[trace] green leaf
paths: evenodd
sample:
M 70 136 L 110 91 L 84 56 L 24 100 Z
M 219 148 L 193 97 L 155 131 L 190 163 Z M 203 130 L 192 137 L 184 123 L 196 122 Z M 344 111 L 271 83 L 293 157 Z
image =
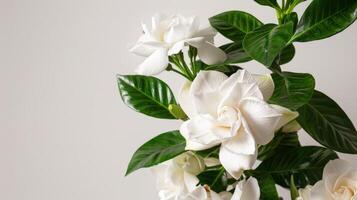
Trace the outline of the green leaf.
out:
M 312 75 L 304 73 L 282 72 L 280 73 L 273 73 L 272 76 L 274 83 L 275 87 L 273 95 L 269 100 L 270 103 L 280 105 L 286 107 L 290 109 L 295 110 L 304 105 L 308 103 L 311 98 L 314 91 L 315 81 Z
M 346 153 L 357 154 L 357 132 L 353 124 L 346 114 L 335 101 L 334 101 L 326 95 L 319 91 L 315 91 L 309 103 L 302 107 L 298 109 L 299 114 L 298 121 L 305 131 L 310 134 L 313 138 L 321 144 L 327 147 L 340 152 Z
M 279 200 L 279 198 L 278 193 L 276 188 L 276 184 L 274 180 L 271 175 L 264 175 L 266 176 L 258 177 L 257 178 L 260 190 L 260 199 L 263 200 Z
M 237 41 L 238 42 L 242 41 L 245 35 L 249 32 L 263 25 L 257 18 L 250 14 L 242 11 L 229 11 L 217 15 L 210 18 L 209 20 L 212 26 L 213 27 L 220 33 L 224 36 L 233 41 Z
M 188 117 L 184 111 L 182 110 L 181 106 L 174 104 L 170 104 L 168 108 L 170 112 L 173 116 L 175 116 L 176 119 L 187 120 L 188 118 Z
M 278 65 L 282 65 L 287 63 L 291 61 L 294 58 L 295 54 L 295 47 L 291 44 L 290 44 L 281 51 L 276 58 L 276 60 L 275 60 Z
M 275 136 L 272 141 L 271 141 L 267 144 L 259 147 L 258 152 L 258 159 L 263 161 L 273 156 L 280 151 L 289 147 L 298 147 L 301 145 L 300 144 L 297 133 L 284 133 L 280 131 L 275 134 Z
M 280 51 L 284 49 L 291 37 L 293 33 L 293 23 L 288 23 L 278 26 L 274 24 L 267 24 L 247 34 L 243 41 L 243 46 L 244 48 L 250 56 L 259 62 L 267 66 L 271 66 L 274 60 L 278 55 Z
M 156 165 L 173 158 L 179 155 L 185 151 L 185 144 L 186 146 L 185 140 L 181 135 L 179 131 L 172 131 L 161 134 L 150 140 L 140 147 L 134 154 L 131 159 L 127 169 L 126 174 L 127 175 L 141 168 L 145 168 L 150 167 Z
M 300 188 L 305 186 L 309 184 L 312 185 L 321 180 L 324 167 L 331 160 L 338 158 L 337 154 L 331 150 L 322 147 L 310 146 L 305 146 L 303 147 L 291 147 L 287 148 L 283 151 L 279 151 L 272 157 L 262 162 L 255 171 L 255 173 L 265 174 L 269 174 L 272 176 L 276 183 L 284 187 L 289 188 L 291 175 L 294 175 L 295 181 L 296 186 Z
M 253 59 L 246 53 L 246 52 L 243 47 L 241 42 L 233 42 L 235 43 L 230 43 L 222 46 L 220 47 L 227 55 L 227 59 L 225 62 L 226 64 L 239 63 L 247 62 Z
M 298 26 L 297 30 L 291 41 L 305 42 L 327 38 L 340 32 L 344 30 L 356 20 L 357 16 L 357 0 L 313 0 L 305 11 L 300 20 Z
M 206 185 L 210 186 L 210 188 L 216 192 L 220 192 L 225 191 L 228 185 L 228 180 L 223 167 L 218 167 L 220 168 L 209 169 L 199 174 L 197 177 L 199 180 L 201 185 Z
M 284 17 L 284 23 L 288 23 L 289 22 L 293 23 L 293 28 L 294 32 L 295 32 L 298 22 L 298 14 L 295 12 L 291 12 L 293 13 L 290 13 L 285 16 Z
M 279 10 L 280 8 L 280 7 L 277 2 L 276 0 L 255 0 L 258 4 L 271 7 Z
M 176 119 L 170 112 L 168 108 L 170 104 L 176 104 L 174 96 L 168 85 L 159 79 L 154 77 L 138 75 L 127 75 L 123 76 L 119 75 L 118 78 L 118 85 L 121 97 L 124 103 L 131 108 L 139 112 L 153 117 L 165 119 Z
M 291 199 L 294 200 L 299 197 L 299 193 L 297 189 L 295 184 L 294 177 L 295 176 L 291 175 L 290 184 L 290 189 Z
M 211 70 L 218 71 L 224 73 L 229 76 L 233 74 L 239 70 L 243 68 L 240 67 L 235 65 L 225 64 L 209 65 L 206 64 L 201 61 L 196 61 L 196 65 L 202 70 Z

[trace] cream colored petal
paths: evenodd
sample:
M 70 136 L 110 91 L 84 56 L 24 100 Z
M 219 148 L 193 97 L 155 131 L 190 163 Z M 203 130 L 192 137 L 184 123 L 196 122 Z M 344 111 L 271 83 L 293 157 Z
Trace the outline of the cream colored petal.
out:
M 199 182 L 198 178 L 195 176 L 189 173 L 185 172 L 184 173 L 184 182 L 188 192 L 191 192 L 195 190 L 196 186 Z
M 292 111 L 284 107 L 277 105 L 271 105 L 275 110 L 281 114 L 282 114 L 282 117 L 280 119 L 278 124 L 277 125 L 276 129 L 279 129 L 290 122 L 291 122 L 299 116 L 299 113 L 295 111 Z
M 142 75 L 155 75 L 165 70 L 169 62 L 168 60 L 167 49 L 161 48 L 159 49 L 157 49 L 154 53 L 144 60 L 144 62 L 140 64 L 136 70 L 136 73 Z
M 222 192 L 221 192 L 217 195 L 219 195 L 221 200 L 231 200 L 232 196 L 232 193 L 224 191 Z
M 181 107 L 186 114 L 189 118 L 193 118 L 197 113 L 194 104 L 193 99 L 190 95 L 191 82 L 190 81 L 186 81 L 182 86 L 179 93 L 178 98 L 179 103 Z
M 230 133 L 230 129 L 224 130 L 222 129 L 223 133 L 212 132 L 217 130 L 215 127 L 215 122 L 206 115 L 206 116 L 202 115 L 198 115 L 193 118 L 189 120 L 184 122 L 181 126 L 180 131 L 183 136 L 186 140 L 186 149 L 189 150 L 202 150 L 210 148 L 217 145 L 221 143 L 222 139 L 217 136 L 219 135 L 225 135 Z M 223 132 L 226 131 L 226 133 Z
M 253 136 L 250 132 L 246 131 L 243 127 L 241 128 L 240 128 L 237 135 L 233 137 L 222 143 L 228 150 L 237 154 L 254 154 L 256 151 L 256 145 L 255 140 Z
M 184 48 L 185 42 L 186 41 L 178 41 L 180 42 L 176 42 L 173 46 L 172 45 L 168 52 L 169 57 L 170 56 L 176 54 L 177 54 Z
M 298 196 L 297 200 L 312 200 L 311 197 L 311 192 L 312 186 L 309 185 L 304 188 L 298 190 L 299 194 L 299 198 Z
M 255 139 L 257 144 L 263 145 L 268 143 L 273 139 L 276 128 L 281 118 L 282 114 L 276 111 L 275 109 L 265 102 L 256 98 L 246 98 L 241 102 L 239 107 L 242 115 L 249 127 L 247 127 L 252 133 Z
M 225 52 L 208 41 L 207 42 L 207 38 L 201 37 L 197 37 L 199 38 L 193 38 L 185 41 L 188 43 L 188 44 L 196 48 L 197 48 L 198 56 L 204 63 L 210 65 L 223 63 L 227 58 L 227 56 Z
M 300 124 L 295 120 L 294 120 L 290 122 L 284 126 L 283 127 L 282 132 L 287 133 L 291 133 L 299 131 L 301 128 Z
M 315 184 L 311 189 L 311 200 L 333 200 L 328 194 L 325 188 L 325 186 L 323 181 L 320 181 L 316 183 Z
M 260 189 L 258 183 L 256 179 L 252 177 L 251 177 L 247 180 L 243 180 L 239 182 L 236 186 L 236 187 L 235 191 L 231 200 L 259 200 L 260 196 Z
M 193 98 L 194 105 L 198 113 L 205 114 L 210 114 L 211 116 L 216 117 L 218 112 L 217 108 L 220 101 L 220 94 L 219 87 L 222 82 L 227 79 L 226 75 L 220 72 L 214 71 L 200 71 L 197 76 L 193 82 L 191 86 L 190 94 Z
M 344 160 L 338 159 L 334 159 L 336 160 L 329 161 L 326 165 L 323 172 L 323 180 L 325 181 L 325 185 L 328 192 L 330 192 L 331 195 L 333 190 L 334 192 L 335 185 L 340 177 L 349 172 L 352 168 L 348 162 Z
M 221 145 L 219 156 L 220 161 L 229 174 L 236 179 L 239 179 L 245 169 L 246 170 L 251 169 L 256 160 L 257 157 L 256 152 L 252 155 L 238 154 L 232 152 L 223 145 Z
M 270 100 L 269 99 L 272 95 L 274 91 L 275 85 L 274 87 L 274 82 L 270 74 L 264 75 L 260 75 L 254 74 L 252 75 L 256 82 L 257 82 L 258 86 L 264 97 L 264 100 L 266 101 Z

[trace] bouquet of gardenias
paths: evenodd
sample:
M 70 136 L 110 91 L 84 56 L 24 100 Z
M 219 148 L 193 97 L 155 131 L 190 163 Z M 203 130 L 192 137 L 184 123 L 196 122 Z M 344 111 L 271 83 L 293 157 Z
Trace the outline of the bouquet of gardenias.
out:
M 142 24 L 143 34 L 130 51 L 146 58 L 136 69 L 136 75 L 118 75 L 119 92 L 125 104 L 136 111 L 155 118 L 177 120 L 182 120 L 182 125 L 175 130 L 163 133 L 142 145 L 134 154 L 128 166 L 127 175 L 141 168 L 150 168 L 157 177 L 156 183 L 160 200 L 236 200 L 281 199 L 275 185 L 279 185 L 290 190 L 291 199 L 310 200 L 348 200 L 357 199 L 357 170 L 352 168 L 347 161 L 340 160 L 336 152 L 357 154 L 357 132 L 352 122 L 338 104 L 324 93 L 315 89 L 315 80 L 311 74 L 287 72 L 283 67 L 293 59 L 295 52 L 294 43 L 315 41 L 332 36 L 344 30 L 357 19 L 357 0 L 312 0 L 300 18 L 293 8 L 306 0 L 283 0 L 279 3 L 275 0 L 255 0 L 258 4 L 276 9 L 277 23 L 265 24 L 251 14 L 241 11 L 228 11 L 209 18 L 210 26 L 201 28 L 197 17 L 154 15 L 151 27 Z M 179 92 L 175 96 L 166 83 L 154 76 L 164 71 L 176 73 L 185 79 Z M 272 72 L 269 74 L 252 74 L 236 64 L 255 60 Z M 301 146 L 297 133 L 302 128 L 322 146 Z M 218 48 L 213 42 L 217 32 L 232 41 Z

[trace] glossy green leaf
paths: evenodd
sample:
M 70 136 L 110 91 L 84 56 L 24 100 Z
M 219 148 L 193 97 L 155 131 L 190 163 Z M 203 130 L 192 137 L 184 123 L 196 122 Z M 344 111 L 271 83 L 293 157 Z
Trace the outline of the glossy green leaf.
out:
M 278 55 L 285 47 L 290 39 L 293 33 L 293 23 L 289 23 L 278 26 L 274 24 L 267 24 L 247 34 L 243 41 L 243 46 L 247 53 L 253 58 L 259 62 L 267 66 L 271 66 L 274 60 Z
M 291 41 L 305 42 L 327 38 L 340 32 L 345 29 L 355 21 L 357 17 L 357 0 L 313 0 L 305 11 L 300 20 L 298 26 L 297 30 Z
M 241 42 L 233 42 L 235 43 L 230 43 L 222 46 L 220 47 L 227 55 L 227 59 L 225 62 L 226 64 L 239 63 L 247 62 L 253 59 L 246 53 L 246 52 L 243 47 Z
M 138 169 L 150 167 L 156 165 L 173 158 L 182 153 L 185 152 L 185 144 L 186 146 L 185 140 L 181 135 L 179 131 L 171 131 L 162 134 L 150 140 L 140 147 L 134 154 L 131 159 L 127 169 L 126 175 L 127 175 Z
M 298 14 L 295 12 L 291 12 L 293 13 L 287 14 L 284 18 L 284 23 L 288 23 L 289 22 L 293 23 L 293 28 L 294 32 L 295 32 L 298 22 Z
M 261 5 L 268 6 L 276 9 L 280 9 L 280 7 L 276 0 L 256 0 L 254 1 Z
M 347 153 L 357 154 L 357 132 L 353 124 L 346 114 L 335 101 L 334 101 L 326 95 L 319 91 L 315 91 L 309 103 L 302 107 L 298 109 L 299 114 L 298 121 L 305 131 L 310 134 L 313 138 L 321 144 L 327 147 L 340 152 Z
M 282 65 L 288 63 L 294 58 L 295 54 L 295 49 L 294 45 L 290 44 L 281 51 L 276 58 L 275 61 L 278 65 Z
M 258 182 L 260 190 L 260 199 L 263 200 L 279 200 L 279 196 L 276 188 L 276 184 L 272 176 L 270 175 L 264 175 L 266 176 L 257 177 Z
M 170 112 L 168 108 L 170 104 L 176 104 L 174 96 L 168 85 L 159 79 L 154 77 L 138 75 L 127 75 L 123 76 L 118 76 L 118 85 L 119 89 L 123 102 L 131 108 L 139 112 L 153 117 L 167 119 L 176 119 Z
M 289 133 L 277 132 L 274 137 L 272 141 L 265 145 L 260 146 L 258 150 L 258 159 L 263 161 L 273 156 L 280 151 L 289 147 L 298 147 L 301 145 L 300 144 L 297 133 Z
M 257 18 L 250 14 L 242 11 L 229 11 L 217 15 L 210 18 L 209 20 L 212 26 L 213 27 L 220 33 L 224 36 L 233 41 L 237 41 L 238 42 L 242 41 L 246 33 L 250 32 L 263 25 Z
M 218 71 L 224 73 L 229 76 L 233 74 L 239 70 L 243 68 L 240 67 L 235 65 L 228 64 L 222 63 L 224 64 L 211 65 L 207 65 L 200 61 L 197 61 L 196 63 L 198 67 L 202 70 L 211 70 Z
M 170 104 L 168 108 L 170 112 L 173 116 L 175 116 L 176 119 L 187 120 L 188 118 L 188 117 L 184 111 L 182 109 L 180 105 L 172 104 Z
M 304 73 L 283 72 L 279 73 L 273 73 L 272 76 L 274 83 L 275 87 L 273 95 L 269 100 L 270 103 L 280 105 L 286 107 L 290 109 L 295 110 L 304 105 L 308 103 L 311 98 L 313 94 L 315 85 L 315 81 L 312 75 Z
M 286 7 L 292 7 L 291 10 L 297 6 L 299 4 L 307 0 L 287 0 L 286 3 Z
M 216 192 L 220 192 L 225 191 L 228 185 L 228 180 L 225 171 L 223 167 L 217 167 L 219 168 L 215 168 L 206 170 L 197 176 L 197 177 L 199 180 L 201 185 L 207 185 L 213 190 Z
M 314 185 L 317 181 L 321 180 L 324 167 L 331 160 L 338 158 L 337 154 L 331 150 L 322 147 L 310 146 L 305 146 L 303 147 L 287 148 L 283 151 L 279 151 L 272 157 L 262 162 L 255 171 L 255 173 L 268 174 L 272 176 L 276 183 L 284 187 L 289 188 L 290 184 L 291 175 L 294 175 L 295 183 L 298 188 L 304 187 L 309 184 Z

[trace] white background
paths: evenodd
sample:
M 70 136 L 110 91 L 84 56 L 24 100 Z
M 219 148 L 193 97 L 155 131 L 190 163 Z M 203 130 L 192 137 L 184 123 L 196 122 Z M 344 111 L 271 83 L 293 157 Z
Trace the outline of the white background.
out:
M 251 12 L 264 22 L 275 22 L 275 13 L 271 9 L 257 5 L 251 0 L 130 0 L 0 0 L 0 200 L 128 200 L 157 199 L 154 179 L 149 170 L 140 170 L 125 178 L 124 174 L 128 162 L 133 152 L 143 143 L 157 134 L 179 128 L 180 122 L 153 119 L 132 111 L 123 104 L 118 93 L 116 83 L 116 74 L 130 74 L 143 59 L 126 51 L 135 43 L 141 32 L 140 22 L 149 22 L 152 14 L 159 12 L 171 14 L 176 13 L 199 16 L 203 24 L 207 24 L 207 18 L 222 11 L 238 9 Z M 334 98 L 348 114 L 353 121 L 357 124 L 357 111 L 356 45 L 357 25 L 354 24 L 347 30 L 335 37 L 310 43 L 296 43 L 297 54 L 293 61 L 283 68 L 288 71 L 309 72 L 315 76 L 318 88 Z M 160 77 L 169 83 L 176 93 L 183 80 L 172 74 L 163 73 Z M 251 62 L 242 66 L 253 72 L 267 72 L 261 65 Z M 316 144 L 305 133 L 300 133 L 303 144 Z M 348 156 L 341 156 L 357 165 L 357 156 Z M 218 39 L 218 43 L 222 43 L 223 39 Z M 300 11 L 305 6 L 298 6 Z

